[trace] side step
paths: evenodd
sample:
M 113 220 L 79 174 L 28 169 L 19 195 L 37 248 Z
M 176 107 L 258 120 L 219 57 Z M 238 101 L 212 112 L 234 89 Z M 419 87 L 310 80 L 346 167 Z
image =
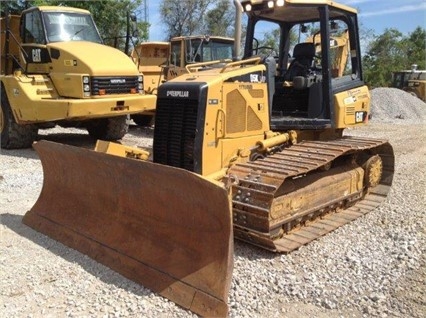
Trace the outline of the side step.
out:
M 23 223 L 50 237 L 89 256 L 132 280 L 145 286 L 187 309 L 204 316 L 226 316 L 228 312 L 227 300 L 232 277 L 233 257 L 233 237 L 230 202 L 227 190 L 193 173 L 184 170 L 133 159 L 129 159 L 47 141 L 40 141 L 34 145 L 43 165 L 44 179 L 42 191 L 38 200 L 31 210 L 24 216 Z

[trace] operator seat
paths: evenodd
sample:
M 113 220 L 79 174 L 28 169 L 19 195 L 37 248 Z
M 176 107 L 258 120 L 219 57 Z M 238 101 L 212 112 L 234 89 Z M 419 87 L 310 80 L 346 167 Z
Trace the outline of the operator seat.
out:
M 287 70 L 284 75 L 284 81 L 293 81 L 293 78 L 297 76 L 306 76 L 309 69 L 312 67 L 313 59 L 315 55 L 315 47 L 314 43 L 299 43 L 294 47 L 293 54 L 294 60 L 290 64 L 289 68 Z

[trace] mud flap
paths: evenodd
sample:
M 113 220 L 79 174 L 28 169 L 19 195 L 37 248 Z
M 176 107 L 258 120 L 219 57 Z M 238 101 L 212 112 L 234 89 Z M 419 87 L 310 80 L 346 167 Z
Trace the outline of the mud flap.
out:
M 149 162 L 119 157 L 84 149 L 46 141 L 40 141 L 34 145 L 43 165 L 44 181 L 41 194 L 34 206 L 24 217 L 23 223 L 48 236 L 83 253 L 118 272 L 124 276 L 145 286 L 187 309 L 204 316 L 226 316 L 228 311 L 227 301 L 232 277 L 233 259 L 233 236 L 230 201 L 225 189 L 191 172 Z

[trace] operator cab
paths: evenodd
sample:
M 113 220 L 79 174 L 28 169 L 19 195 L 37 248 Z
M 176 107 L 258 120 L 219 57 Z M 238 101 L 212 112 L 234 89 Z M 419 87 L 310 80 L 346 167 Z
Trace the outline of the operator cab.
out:
M 289 2 L 277 0 L 278 1 L 242 1 L 241 5 L 248 16 L 246 39 L 243 58 L 248 58 L 260 54 L 264 59 L 267 69 L 266 79 L 268 86 L 269 99 L 272 106 L 270 114 L 272 130 L 301 129 L 322 129 L 334 127 L 334 94 L 364 85 L 362 78 L 358 32 L 356 11 L 343 5 L 337 5 L 330 1 L 325 1 L 318 4 L 313 1 L 302 5 L 296 1 Z M 337 39 L 347 39 L 343 44 L 337 45 Z
M 234 52 L 234 41 L 230 38 L 221 37 L 213 36 L 215 37 L 205 36 L 189 36 L 185 37 L 176 37 L 171 40 L 171 56 L 170 58 L 171 64 L 183 67 L 189 64 L 203 62 L 218 60 L 232 59 Z
M 21 19 L 21 36 L 23 43 L 42 44 L 47 44 L 53 42 L 82 41 L 88 41 L 102 44 L 102 40 L 92 18 L 91 14 L 87 10 L 71 9 L 65 7 L 59 12 L 57 7 L 41 7 L 36 7 L 23 11 Z
M 49 49 L 49 44 L 57 42 L 84 41 L 92 42 L 102 44 L 102 40 L 89 11 L 83 9 L 63 7 L 39 6 L 41 7 L 33 7 L 23 11 L 20 20 L 20 36 L 22 41 L 19 45 L 21 49 L 19 61 L 15 59 L 13 69 L 21 68 L 25 73 L 42 74 L 48 74 L 50 71 L 49 63 L 58 58 L 60 54 L 58 50 L 53 49 Z

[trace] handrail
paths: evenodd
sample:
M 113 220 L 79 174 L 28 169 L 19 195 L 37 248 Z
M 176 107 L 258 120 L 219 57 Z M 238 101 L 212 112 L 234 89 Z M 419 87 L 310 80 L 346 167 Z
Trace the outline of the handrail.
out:
M 190 72 L 194 70 L 193 69 L 216 64 L 223 63 L 227 63 L 231 62 L 231 59 L 226 59 L 222 60 L 217 60 L 205 62 L 201 62 L 192 64 L 185 65 L 187 66 L 185 67 L 188 73 L 192 73 Z
M 21 44 L 15 36 L 10 30 L 11 29 L 7 29 L 5 30 L 5 34 L 7 37 L 11 36 L 17 45 L 21 53 L 24 57 L 26 59 L 28 58 L 28 54 L 27 53 L 24 49 Z M 27 71 L 20 62 L 20 60 L 10 53 L 10 51 L 9 46 L 5 55 L 6 61 L 5 66 L 6 64 L 8 68 L 7 58 L 12 58 L 21 69 L 24 70 L 25 75 L 27 72 Z M 5 69 L 6 74 L 8 70 L 5 67 Z M 5 18 L 8 19 L 8 18 L 9 17 Z
M 257 65 L 260 63 L 261 59 L 261 57 L 255 57 L 251 58 L 229 63 L 223 67 L 220 73 L 224 73 L 227 68 L 233 67 L 246 64 L 253 64 Z

